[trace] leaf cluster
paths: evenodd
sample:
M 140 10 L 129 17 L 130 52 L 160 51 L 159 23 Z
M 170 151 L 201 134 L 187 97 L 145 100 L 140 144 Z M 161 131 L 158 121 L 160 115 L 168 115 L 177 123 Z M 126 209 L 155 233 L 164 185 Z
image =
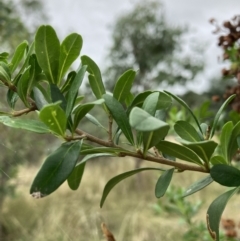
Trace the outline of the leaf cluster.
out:
M 113 93 L 109 93 L 105 88 L 100 69 L 94 61 L 88 56 L 80 56 L 82 45 L 82 37 L 76 33 L 70 34 L 60 43 L 55 30 L 50 26 L 41 26 L 36 33 L 34 42 L 30 45 L 25 40 L 17 47 L 11 60 L 6 53 L 1 53 L 0 70 L 0 79 L 2 86 L 7 87 L 8 91 L 6 96 L 10 112 L 1 112 L 0 122 L 9 127 L 31 131 L 40 134 L 51 134 L 62 140 L 62 144 L 48 156 L 34 179 L 29 193 L 36 198 L 42 198 L 54 192 L 66 181 L 72 190 L 78 190 L 88 160 L 101 156 L 122 157 L 128 156 L 165 165 L 166 168 L 158 167 L 148 167 L 136 169 L 117 175 L 108 182 L 104 188 L 100 205 L 102 206 L 113 187 L 126 178 L 143 171 L 154 171 L 160 173 L 155 188 L 155 197 L 160 198 L 165 195 L 173 176 L 186 170 L 206 173 L 205 177 L 189 187 L 183 197 L 188 196 L 206 187 L 214 181 L 226 186 L 235 188 L 219 196 L 210 206 L 207 213 L 207 222 L 210 234 L 215 240 L 219 240 L 219 223 L 221 214 L 231 196 L 236 193 L 240 185 L 240 171 L 231 163 L 238 149 L 240 130 L 240 121 L 235 124 L 228 122 L 222 127 L 219 144 L 215 141 L 214 136 L 221 114 L 234 96 L 229 97 L 223 104 L 216 114 L 212 126 L 200 122 L 187 103 L 177 96 L 167 91 L 144 91 L 138 94 L 132 94 L 132 86 L 137 72 L 131 69 L 123 73 L 118 79 L 115 84 Z M 175 101 L 189 114 L 192 121 L 178 120 L 171 127 L 164 118 Z M 82 129 L 81 121 L 85 116 L 89 122 L 106 131 L 106 137 L 101 139 Z M 95 98 L 93 102 L 83 102 L 83 96 L 78 93 L 85 75 L 87 75 L 90 88 Z M 88 112 L 98 105 L 108 122 L 107 128 Z M 71 70 L 72 63 L 80 57 L 81 62 L 77 70 Z M 176 135 L 177 142 L 168 140 L 170 127 Z M 21 101 L 26 109 L 16 110 L 16 101 Z M 36 117 L 22 119 L 22 116 L 34 111 Z

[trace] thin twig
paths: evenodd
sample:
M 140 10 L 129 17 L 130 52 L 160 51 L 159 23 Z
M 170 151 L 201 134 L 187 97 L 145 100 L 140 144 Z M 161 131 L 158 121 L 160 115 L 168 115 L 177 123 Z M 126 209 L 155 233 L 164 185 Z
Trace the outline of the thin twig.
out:
M 18 111 L 14 111 L 12 114 L 13 117 L 16 117 L 21 116 L 25 114 L 29 114 L 27 113 L 37 110 L 37 107 L 35 106 L 30 107 L 32 108 L 28 108 Z

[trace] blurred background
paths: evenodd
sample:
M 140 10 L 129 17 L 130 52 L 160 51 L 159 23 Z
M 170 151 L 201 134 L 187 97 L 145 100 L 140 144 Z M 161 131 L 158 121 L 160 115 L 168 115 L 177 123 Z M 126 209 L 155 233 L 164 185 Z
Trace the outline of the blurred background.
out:
M 229 65 L 229 60 L 224 61 L 222 46 L 218 43 L 221 31 L 226 34 L 227 29 L 216 31 L 218 27 L 238 14 L 240 4 L 238 0 L 211 0 L 204 2 L 199 0 L 159 1 L 122 0 L 118 2 L 111 0 L 94 1 L 58 0 L 0 0 L 0 52 L 8 51 L 11 55 L 19 43 L 26 39 L 31 42 L 38 27 L 43 24 L 48 24 L 53 26 L 61 40 L 74 31 L 83 36 L 83 48 L 81 53 L 90 56 L 100 67 L 107 89 L 111 92 L 115 82 L 124 71 L 130 68 L 138 71 L 134 87 L 134 92 L 150 89 L 161 90 L 165 89 L 181 96 L 193 108 L 204 104 L 205 116 L 199 116 L 211 121 L 215 110 L 224 98 L 227 86 L 237 85 L 235 73 L 223 76 L 223 69 Z M 146 173 L 136 178 L 131 178 L 118 185 L 110 195 L 103 209 L 98 208 L 104 186 L 111 177 L 135 167 L 135 162 L 130 158 L 116 160 L 110 159 L 89 161 L 80 188 L 75 192 L 70 191 L 65 184 L 55 193 L 41 200 L 33 200 L 28 190 L 35 175 L 44 158 L 57 144 L 57 140 L 50 136 L 38 136 L 31 133 L 12 130 L 4 126 L 0 126 L 1 137 L 0 146 L 0 240 L 19 241 L 42 240 L 85 241 L 104 240 L 100 227 L 101 222 L 106 222 L 118 241 L 176 240 L 176 234 L 179 240 L 189 240 L 210 240 L 205 227 L 205 209 L 223 188 L 213 185 L 187 199 L 180 199 L 185 187 L 202 177 L 202 174 L 182 174 L 174 178 L 173 185 L 164 199 L 159 201 L 154 197 L 154 184 L 158 178 L 159 174 Z M 234 212 L 238 206 L 238 199 L 234 198 L 224 217 L 240 221 Z M 178 109 L 172 109 L 168 121 L 185 117 L 185 113 Z M 87 82 L 85 82 L 80 92 L 89 94 L 91 100 Z M 83 128 L 96 132 L 86 121 Z M 0 106 L 4 109 L 5 100 L 1 100 Z M 239 118 L 238 113 L 233 113 L 234 118 Z M 94 110 L 100 116 L 101 110 Z M 80 63 L 75 63 L 75 67 Z

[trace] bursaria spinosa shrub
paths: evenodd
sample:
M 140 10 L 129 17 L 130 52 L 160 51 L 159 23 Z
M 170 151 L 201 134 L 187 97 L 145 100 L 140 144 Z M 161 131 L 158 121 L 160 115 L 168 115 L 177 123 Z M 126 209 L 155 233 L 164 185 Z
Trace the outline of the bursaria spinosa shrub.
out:
M 109 180 L 104 189 L 100 203 L 102 208 L 110 191 L 121 181 L 140 172 L 147 171 L 160 173 L 155 188 L 155 196 L 159 198 L 163 197 L 171 182 L 173 175 L 185 171 L 206 173 L 205 177 L 188 187 L 184 197 L 194 194 L 214 182 L 232 188 L 218 197 L 212 202 L 206 213 L 206 227 L 214 240 L 219 240 L 219 225 L 222 213 L 229 199 L 238 192 L 240 185 L 240 172 L 233 164 L 233 159 L 239 148 L 240 122 L 234 123 L 230 121 L 221 126 L 219 144 L 213 139 L 221 115 L 228 104 L 235 96 L 230 96 L 223 104 L 215 115 L 214 120 L 211 126 L 200 122 L 194 113 L 184 101 L 170 92 L 151 90 L 142 92 L 135 95 L 130 92 L 137 72 L 131 69 L 121 74 L 115 82 L 113 93 L 107 92 L 98 67 L 94 61 L 88 56 L 80 56 L 82 45 L 82 37 L 75 33 L 68 35 L 61 44 L 55 31 L 51 26 L 41 26 L 36 33 L 34 43 L 28 44 L 25 40 L 17 47 L 12 58 L 5 52 L 0 54 L 0 74 L 1 86 L 9 88 L 6 95 L 9 111 L 1 112 L 0 122 L 9 127 L 35 132 L 41 135 L 49 133 L 62 140 L 62 144 L 48 156 L 38 172 L 30 188 L 30 194 L 35 198 L 45 198 L 59 188 L 63 182 L 67 181 L 70 189 L 77 190 L 81 182 L 86 162 L 91 159 L 102 156 L 122 158 L 130 156 L 149 162 L 164 164 L 165 168 L 144 167 L 120 174 Z M 180 104 L 189 114 L 191 121 L 178 120 L 171 126 L 177 137 L 178 143 L 165 140 L 169 133 L 170 127 L 165 118 L 170 108 L 175 103 Z M 105 131 L 105 138 L 99 138 L 82 129 L 81 121 L 84 117 L 99 128 Z M 84 76 L 88 77 L 89 84 L 95 100 L 88 102 L 83 102 L 84 96 L 78 95 Z M 108 126 L 103 126 L 97 118 L 89 113 L 91 109 L 98 107 L 108 120 Z M 80 65 L 76 70 L 72 70 L 72 63 L 80 57 L 81 61 Z M 25 107 L 20 110 L 15 107 L 17 101 L 22 103 Z M 26 116 L 30 112 L 34 112 L 36 115 Z

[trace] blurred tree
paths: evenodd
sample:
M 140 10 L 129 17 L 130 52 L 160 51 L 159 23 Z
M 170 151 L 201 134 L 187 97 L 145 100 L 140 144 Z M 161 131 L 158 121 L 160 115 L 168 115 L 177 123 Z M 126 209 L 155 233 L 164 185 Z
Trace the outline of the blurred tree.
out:
M 44 13 L 43 8 L 42 1 L 36 0 L 0 0 L 0 43 L 1 41 L 0 51 L 3 50 L 15 48 L 23 39 L 30 40 L 32 35 L 30 34 L 36 27 L 39 23 L 41 19 L 46 19 L 45 11 Z
M 157 1 L 147 1 L 137 5 L 134 10 L 124 15 L 117 20 L 113 29 L 113 44 L 109 51 L 107 59 L 109 60 L 105 74 L 106 83 L 111 90 L 115 82 L 122 73 L 128 69 L 133 68 L 138 69 L 138 74 L 135 81 L 136 85 L 144 89 L 156 88 L 161 84 L 165 84 L 172 85 L 177 83 L 183 84 L 190 80 L 193 80 L 197 73 L 203 69 L 203 63 L 199 54 L 199 50 L 196 49 L 194 57 L 190 57 L 187 53 L 187 48 L 183 49 L 183 39 L 184 35 L 187 31 L 187 27 L 175 27 L 168 24 L 165 17 L 162 4 Z

